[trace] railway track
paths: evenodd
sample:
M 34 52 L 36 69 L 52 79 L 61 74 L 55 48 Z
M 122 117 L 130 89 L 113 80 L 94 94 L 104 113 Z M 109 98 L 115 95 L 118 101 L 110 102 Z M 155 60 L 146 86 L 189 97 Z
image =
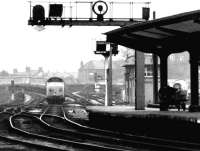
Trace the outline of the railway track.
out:
M 44 112 L 41 114 L 41 118 L 43 115 L 56 115 L 62 117 L 64 117 L 62 110 L 62 105 L 48 105 Z
M 45 143 L 45 140 L 38 141 L 29 138 L 29 137 L 22 136 L 21 134 L 17 133 L 13 130 L 10 128 L 9 123 L 9 119 L 12 114 L 8 112 L 4 112 L 4 111 L 0 113 L 0 118 L 1 116 L 0 123 L 1 121 L 0 130 L 0 140 L 6 142 L 10 146 L 13 148 L 11 149 L 5 146 L 4 149 L 5 150 L 21 150 L 28 151 L 26 150 L 37 151 L 53 150 L 57 150 L 58 149 L 54 147 L 54 145 L 49 144 Z M 63 149 L 59 149 L 61 150 L 63 151 Z
M 9 120 L 10 130 L 13 132 L 6 136 L 6 131 L 4 134 L 4 139 L 9 139 L 17 143 L 29 146 L 46 150 L 105 150 L 122 151 L 127 150 L 138 151 L 138 149 L 143 151 L 150 150 L 159 150 L 182 151 L 195 151 L 200 150 L 200 144 L 196 143 L 191 143 L 187 142 L 155 138 L 135 135 L 116 132 L 105 130 L 98 129 L 86 126 L 75 122 L 69 119 L 67 114 L 68 112 L 68 107 L 59 105 L 49 106 L 44 106 L 43 111 L 40 116 L 35 116 L 34 114 L 22 112 L 21 111 L 12 113 L 8 113 Z M 2 113 L 6 113 L 6 111 L 2 111 Z M 73 109 L 76 110 L 76 108 Z
M 51 142 L 55 142 L 55 145 L 62 144 L 63 144 L 62 147 L 66 149 L 66 148 L 70 147 L 87 150 L 106 150 L 117 151 L 134 150 L 132 149 L 127 147 L 116 145 L 112 145 L 99 142 L 95 142 L 86 138 L 80 137 L 76 137 L 69 133 L 64 133 L 58 129 L 55 128 L 40 121 L 40 118 L 24 114 L 19 114 L 11 116 L 10 121 L 11 127 L 15 130 L 19 132 L 24 135 L 29 135 L 29 138 L 32 137 L 41 139 L 42 138 Z
M 71 102 L 72 103 L 79 104 L 83 106 L 94 105 L 94 104 L 89 101 L 88 102 L 88 98 L 87 100 L 86 98 L 75 95 L 72 93 L 65 93 L 65 97 L 71 98 L 70 101 L 71 99 L 75 101 Z
M 65 111 L 63 109 L 64 118 L 56 115 L 43 115 L 42 120 L 52 128 L 60 133 L 64 133 L 63 134 L 72 136 L 76 138 L 82 138 L 87 139 L 93 141 L 99 142 L 101 143 L 118 144 L 121 146 L 129 147 L 126 149 L 130 149 L 132 150 L 136 148 L 143 148 L 157 150 L 168 150 L 191 151 L 196 151 L 200 149 L 200 145 L 199 144 L 191 143 L 180 141 L 174 141 L 149 137 L 123 134 L 114 132 L 97 129 L 81 125 L 72 121 L 66 117 Z
M 41 98 L 41 96 L 39 100 L 38 97 L 34 98 L 30 101 L 27 103 L 23 103 L 17 104 L 14 102 L 7 104 L 1 105 L 0 120 L 0 138 L 1 142 L 5 142 L 11 145 L 4 146 L 3 144 L 1 145 L 2 149 L 7 150 L 25 150 L 25 151 L 29 150 L 34 151 L 55 150 L 55 147 L 50 147 L 47 145 L 43 145 L 43 143 L 39 142 L 38 143 L 34 143 L 34 139 L 33 141 L 29 140 L 29 138 L 25 138 L 24 136 L 20 135 L 14 131 L 13 130 L 10 126 L 9 119 L 12 115 L 21 113 L 22 112 L 27 109 L 34 108 L 38 106 L 43 101 Z
M 127 140 L 133 145 L 137 145 L 134 147 L 141 147 L 141 146 L 145 147 L 145 146 L 150 149 L 151 148 L 155 150 L 178 150 L 182 151 L 191 150 L 200 150 L 200 145 L 199 143 L 195 143 L 183 141 L 173 140 L 158 138 L 144 136 L 128 134 L 124 133 L 115 132 L 107 130 L 104 130 L 86 126 L 87 125 L 82 125 L 71 120 L 67 117 L 66 112 L 64 114 L 65 121 L 66 120 L 74 127 L 94 134 L 95 133 L 99 134 L 99 136 L 110 136 L 111 138 L 115 138 L 120 140 L 120 142 L 123 142 L 123 140 L 127 141 Z
M 183 140 L 179 140 L 160 138 L 154 137 L 150 137 L 138 135 L 128 134 L 115 132 L 107 130 L 104 130 L 86 126 L 76 122 L 68 118 L 67 114 L 65 114 L 66 112 L 64 114 L 65 121 L 66 120 L 70 123 L 68 124 L 69 126 L 71 122 L 71 125 L 77 129 L 82 129 L 80 130 L 88 131 L 91 133 L 95 133 L 102 134 L 105 136 L 111 136 L 112 138 L 116 137 L 117 138 L 122 138 L 134 141 L 136 141 L 136 146 L 139 145 L 139 147 L 144 146 L 142 147 L 147 146 L 147 148 L 152 148 L 157 150 L 161 149 L 161 150 L 165 149 L 170 150 L 200 150 L 200 146 L 198 141 L 196 142 L 190 142 Z M 132 142 L 133 144 L 135 143 L 133 142 Z

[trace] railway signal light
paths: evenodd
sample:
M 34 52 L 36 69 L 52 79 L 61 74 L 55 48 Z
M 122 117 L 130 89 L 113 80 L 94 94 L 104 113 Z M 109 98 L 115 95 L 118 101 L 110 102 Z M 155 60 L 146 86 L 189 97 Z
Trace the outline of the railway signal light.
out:
M 62 17 L 63 9 L 63 4 L 50 4 L 49 7 L 49 17 Z
M 106 42 L 104 41 L 97 41 L 97 51 L 103 52 L 101 51 L 106 51 Z
M 36 5 L 34 6 L 32 12 L 33 10 L 33 20 L 34 24 L 42 25 L 45 19 L 45 11 L 43 6 L 41 5 Z
M 97 16 L 97 21 L 101 21 L 100 22 L 104 20 L 104 15 L 107 13 L 108 9 L 108 4 L 107 6 L 106 2 L 102 1 L 97 1 L 93 4 L 92 9 L 92 10 Z
M 105 56 L 109 56 L 110 55 L 109 51 L 113 51 L 112 52 L 113 55 L 117 55 L 118 53 L 118 45 L 113 43 L 109 43 L 105 41 L 96 41 L 96 49 L 95 54 L 101 54 Z
M 108 55 L 109 53 L 107 50 L 106 52 L 107 48 L 107 42 L 105 41 L 96 41 L 96 49 L 95 54 L 97 54 Z
M 150 14 L 149 16 L 150 12 L 150 8 L 146 7 L 143 7 L 142 10 L 142 19 L 149 20 Z

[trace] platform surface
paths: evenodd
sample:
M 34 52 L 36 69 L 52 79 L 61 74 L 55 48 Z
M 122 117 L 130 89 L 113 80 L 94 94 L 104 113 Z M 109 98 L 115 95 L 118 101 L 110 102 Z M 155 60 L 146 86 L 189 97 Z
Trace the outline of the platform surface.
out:
M 200 112 L 193 112 L 183 111 L 179 111 L 176 109 L 171 109 L 168 111 L 159 111 L 159 109 L 153 108 L 145 108 L 145 110 L 135 110 L 135 107 L 133 106 L 89 106 L 85 109 L 90 113 L 96 114 L 94 113 L 101 114 L 117 116 L 131 117 L 138 116 L 152 116 L 159 117 L 166 116 L 170 118 L 182 118 L 188 120 L 188 119 L 193 120 L 200 120 Z
M 134 106 L 107 106 L 109 107 L 101 106 L 88 106 L 86 109 L 88 113 L 89 120 L 92 127 L 96 127 L 100 129 L 112 130 L 112 131 L 129 133 L 138 135 L 163 138 L 179 140 L 188 140 L 193 141 L 200 140 L 200 112 L 179 111 L 176 109 L 171 109 L 168 111 L 161 111 L 157 108 L 147 108 L 144 110 L 135 110 Z

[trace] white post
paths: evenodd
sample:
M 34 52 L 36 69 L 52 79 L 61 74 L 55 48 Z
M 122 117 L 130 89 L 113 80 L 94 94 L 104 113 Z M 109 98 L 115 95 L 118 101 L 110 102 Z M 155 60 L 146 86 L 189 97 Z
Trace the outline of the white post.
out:
M 14 93 L 12 93 L 11 96 L 11 101 L 14 101 Z
M 14 95 L 14 80 L 11 80 L 11 101 L 14 101 L 15 100 Z
M 110 49 L 109 64 L 109 70 L 108 74 L 109 72 L 108 76 L 109 80 L 108 78 L 108 84 L 109 88 L 108 86 L 109 92 L 109 104 L 107 105 L 111 106 L 112 104 L 112 49 L 113 49 L 110 44 Z
M 111 47 L 108 58 L 106 55 L 105 60 L 105 106 L 111 106 L 112 104 L 112 49 Z
M 105 106 L 108 106 L 108 71 L 107 73 L 108 69 L 108 59 L 109 61 L 108 57 L 105 57 Z
M 135 109 L 138 110 L 145 110 L 145 96 L 144 79 L 144 53 L 143 53 L 139 51 L 135 51 L 135 72 L 136 76 L 135 83 L 136 81 L 135 88 L 135 98 L 136 96 L 135 105 Z

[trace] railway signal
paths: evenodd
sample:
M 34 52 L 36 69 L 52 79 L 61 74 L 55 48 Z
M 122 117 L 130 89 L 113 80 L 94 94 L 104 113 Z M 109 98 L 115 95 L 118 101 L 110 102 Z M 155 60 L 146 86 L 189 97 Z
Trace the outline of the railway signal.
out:
M 49 17 L 56 17 L 54 18 L 59 17 L 61 18 L 62 17 L 63 9 L 63 4 L 50 4 L 49 7 Z
M 104 16 L 107 12 L 108 10 L 108 6 L 106 2 L 102 1 L 97 1 L 93 4 L 92 8 L 93 12 L 97 15 L 97 21 L 101 21 L 100 22 L 104 20 Z
M 96 41 L 96 51 L 93 52 L 96 54 L 100 54 L 104 56 L 105 57 L 106 57 L 110 56 L 110 52 L 111 50 L 113 55 L 117 55 L 118 53 L 118 45 L 117 45 L 113 43 L 109 43 L 105 41 Z
M 30 1 L 30 16 L 28 21 L 28 25 L 44 26 L 51 25 L 58 25 L 63 26 L 67 25 L 72 26 L 76 25 L 77 26 L 125 26 L 130 24 L 137 23 L 145 21 L 149 19 L 149 7 L 150 2 L 132 2 L 116 1 L 118 2 L 112 1 L 107 2 L 105 1 L 99 0 L 97 1 L 91 1 L 59 2 L 60 3 L 45 2 L 45 1 L 38 4 L 38 2 Z M 143 17 L 136 16 L 132 13 L 134 9 L 133 7 L 141 7 L 141 12 Z M 124 12 L 124 5 L 128 9 Z M 120 12 L 120 18 L 118 13 L 115 12 Z M 88 8 L 84 11 L 83 8 Z M 46 14 L 45 12 L 46 9 Z
M 105 58 L 105 106 L 109 106 L 112 105 L 112 55 L 114 55 L 118 54 L 118 47 L 117 45 L 113 43 L 109 43 L 105 41 L 97 41 L 96 44 L 96 51 L 93 53 L 98 54 L 100 54 L 104 56 Z
M 143 7 L 142 10 L 142 18 L 146 20 L 149 20 L 150 14 L 149 16 L 150 12 L 150 8 L 148 7 Z
M 36 24 L 39 25 L 43 25 L 45 21 L 45 10 L 43 6 L 41 5 L 35 5 L 33 8 L 33 13 L 32 11 L 33 15 L 33 20 L 32 25 Z

